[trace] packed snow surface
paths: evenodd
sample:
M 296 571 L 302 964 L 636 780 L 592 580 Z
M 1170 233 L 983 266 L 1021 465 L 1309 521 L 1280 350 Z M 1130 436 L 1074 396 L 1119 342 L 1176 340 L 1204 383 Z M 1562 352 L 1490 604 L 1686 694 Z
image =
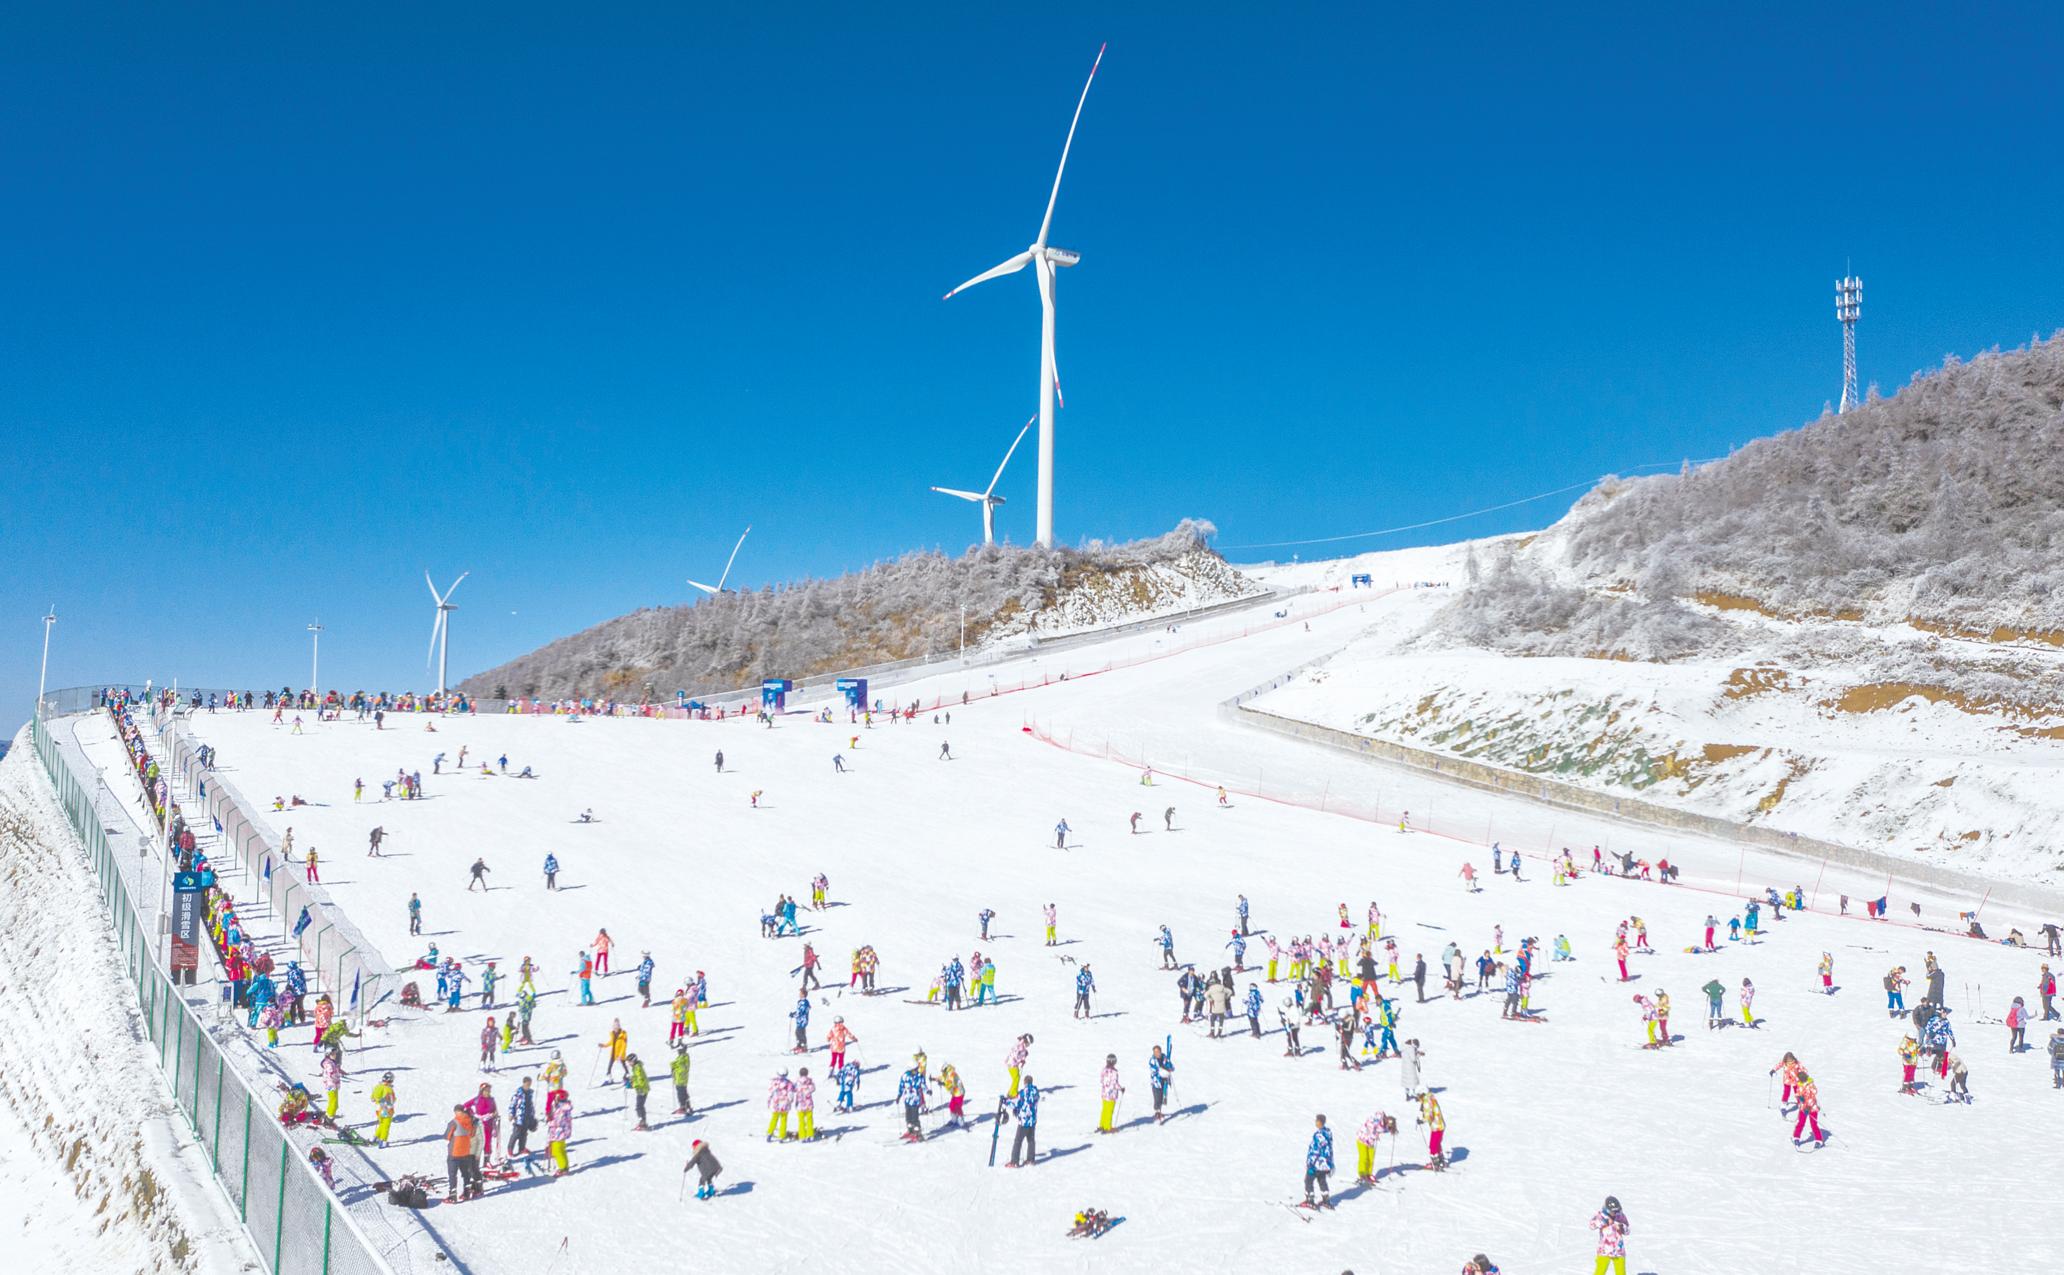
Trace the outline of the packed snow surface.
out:
M 577 1108 L 568 1178 L 524 1177 L 426 1218 L 471 1271 L 737 1270 L 1452 1270 L 1481 1250 L 1512 1272 L 1590 1269 L 1592 1212 L 1615 1193 L 1633 1221 L 1629 1270 L 1870 1272 L 1939 1253 L 1979 1269 L 2037 1264 L 2064 1245 L 2055 1196 L 2064 1143 L 2037 1136 L 2064 1108 L 2039 1048 L 2010 1057 L 1998 1018 L 2017 994 L 2033 1004 L 2040 955 L 1918 928 L 1975 904 L 1892 890 L 1898 924 L 1835 915 L 1838 892 L 1876 895 L 1888 886 L 1719 843 L 1651 834 L 1383 768 L 1246 729 L 1218 711 L 1222 700 L 1432 604 L 1444 589 L 1386 593 L 1322 593 L 1255 611 L 1000 669 L 938 674 L 881 693 L 928 706 L 912 725 L 815 723 L 816 700 L 774 723 L 448 717 L 275 726 L 266 712 L 195 716 L 227 776 L 253 798 L 299 795 L 311 804 L 269 817 L 321 857 L 323 883 L 373 941 L 396 958 L 433 942 L 476 975 L 492 959 L 504 981 L 492 1012 L 471 991 L 460 1014 L 383 1007 L 349 1062 L 342 1117 L 369 1122 L 368 1089 L 392 1068 L 403 1113 L 377 1172 L 442 1172 L 446 1116 L 485 1079 L 500 1100 L 560 1050 Z M 1394 1059 L 1343 1071 L 1323 1024 L 1305 1029 L 1303 1057 L 1286 1057 L 1275 1009 L 1290 987 L 1265 985 L 1262 1039 L 1185 1024 L 1153 937 L 1167 923 L 1180 960 L 1221 967 L 1242 892 L 1256 929 L 1238 989 L 1262 982 L 1263 936 L 1357 933 L 1377 900 L 1406 967 L 1455 941 L 1468 956 L 1533 935 L 1544 944 L 1529 1022 L 1501 1021 L 1497 993 L 1416 1003 L 1411 983 L 1391 988 L 1446 1116 L 1450 1169 L 1433 1173 Z M 1894 964 L 1918 975 L 1928 950 L 1940 957 L 1975 1102 L 1945 1105 L 1941 1083 L 1900 1096 L 1897 1045 L 1910 1023 L 1888 1017 L 1880 982 Z M 918 1048 L 962 1074 L 975 1127 L 902 1144 L 895 1082 Z M 1032 1033 L 1027 1071 L 1044 1091 L 1036 1166 L 988 1168 L 990 1123 L 1012 1041 Z M 1740 915 L 1737 885 L 1807 885 L 1819 910 L 1770 924 L 1766 940 L 1693 956 L 1707 914 Z M 1597 842 L 1684 865 L 1679 887 L 1591 876 L 1553 886 L 1542 851 Z M 705 970 L 711 997 L 692 1048 L 695 1118 L 674 1118 L 665 1044 L 671 992 Z M 1768 1072 L 1789 1049 L 1818 1077 L 1830 1143 L 1796 1150 Z M 476 1065 L 486 1012 L 503 1015 L 526 955 L 542 967 L 534 1046 Z M 816 1144 L 768 1144 L 768 1080 L 807 1065 L 818 1082 Z M 616 1020 L 653 1074 L 650 1133 L 630 1130 L 622 1091 L 600 1083 L 600 1045 Z M 922 1000 L 940 966 L 977 950 L 997 961 L 1000 1005 L 952 1013 Z M 1317 1113 L 1335 1130 L 1335 1213 L 1294 1211 Z M 856 1113 L 835 1114 L 822 1041 L 843 1015 L 867 1073 Z M 803 941 L 825 958 L 827 987 L 811 996 L 808 1056 L 788 1052 Z M 568 972 L 604 926 L 618 945 L 593 1007 L 576 1006 Z M 1741 980 L 1755 980 L 1757 1026 L 1707 1030 L 1700 984 L 1718 978 L 1736 1021 Z M 1354 1184 L 1355 1130 L 1377 1110 L 1398 1116 L 1400 1136 L 1377 1147 L 1375 1185 Z M 1177 1063 L 1174 1121 L 1153 1125 L 1144 1064 L 1166 1039 Z M 726 1168 L 713 1202 L 681 1198 L 691 1139 L 710 1142 Z M 1638 913 L 1654 943 L 1622 986 L 1608 951 L 1617 921 Z M 1648 1052 L 1634 992 L 1673 996 L 1675 1047 Z M 1384 788 L 1379 807 L 1414 809 L 1412 832 L 1317 807 Z M 1463 888 L 1464 862 L 1489 875 L 1486 836 L 1527 852 L 1525 875 Z M 1098 1071 L 1114 1053 L 1126 1091 L 1116 1134 L 1096 1134 Z M 758 918 L 783 892 L 803 901 L 803 938 L 762 939 Z M 881 953 L 880 996 L 842 990 L 849 954 L 865 943 Z M 315 1083 L 308 1030 L 288 1029 L 277 1061 Z M 1085 1204 L 1123 1221 L 1098 1241 L 1062 1236 Z M 424 772 L 424 800 L 377 800 L 398 767 Z M 1076 972 L 1087 963 L 1097 979 L 1094 1019 L 1071 1019 Z M 649 1009 L 632 992 L 645 949 L 658 965 Z M 1043 946 L 1040 905 L 1058 906 L 1060 947 Z M 810 878 L 829 875 L 831 908 L 808 908 Z M 2043 919 L 1984 912 L 1994 935 Z M 1819 994 L 1822 952 L 1833 954 L 1837 994 Z M 410 892 L 423 899 L 424 935 L 407 933 Z M 492 889 L 468 892 L 474 859 L 485 858 Z M 1575 963 L 1546 960 L 1557 934 L 1569 937 Z M 546 853 L 562 864 L 558 892 L 543 888 Z M 991 698 L 1029 673 L 1051 683 Z M 382 857 L 365 853 L 375 824 L 388 832 Z M 977 938 L 982 908 L 996 910 L 991 942 Z

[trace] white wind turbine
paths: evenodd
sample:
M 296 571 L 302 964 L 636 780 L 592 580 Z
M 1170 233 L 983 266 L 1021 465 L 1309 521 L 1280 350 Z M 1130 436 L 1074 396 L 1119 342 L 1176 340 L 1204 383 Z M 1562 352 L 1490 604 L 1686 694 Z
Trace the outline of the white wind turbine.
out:
M 1036 240 L 1024 251 L 972 278 L 946 294 L 947 298 L 989 279 L 1018 272 L 1028 264 L 1035 266 L 1042 307 L 1042 325 L 1039 423 L 1040 427 L 1036 527 L 1035 541 L 1044 548 L 1053 546 L 1052 496 L 1054 439 L 1053 414 L 1058 388 L 1054 346 L 1055 313 L 1054 294 L 1056 268 L 1076 265 L 1081 258 L 1075 252 L 1049 246 L 1047 241 L 1058 190 L 1081 111 L 1106 45 L 1099 50 L 1072 121 L 1049 200 Z
M 445 693 L 448 652 L 448 615 L 457 608 L 448 601 L 459 585 L 471 572 L 463 572 L 442 595 L 437 590 L 427 569 L 425 575 L 426 584 L 436 604 L 436 613 L 430 638 L 430 654 L 436 657 L 438 672 L 437 694 L 441 696 Z M 426 666 L 430 658 L 426 654 Z
M 728 574 L 739 550 L 751 529 L 749 524 L 741 535 L 725 565 L 724 570 L 715 586 L 689 579 L 687 583 L 706 594 L 713 596 L 724 591 L 724 586 L 728 579 Z
M 983 542 L 985 546 L 993 544 L 993 507 L 1006 502 L 1005 497 L 994 494 L 996 486 L 1005 468 L 1025 434 L 1039 420 L 1036 415 L 1030 418 L 1014 440 L 985 491 L 980 494 L 964 490 L 933 486 L 930 490 L 981 504 L 982 510 Z

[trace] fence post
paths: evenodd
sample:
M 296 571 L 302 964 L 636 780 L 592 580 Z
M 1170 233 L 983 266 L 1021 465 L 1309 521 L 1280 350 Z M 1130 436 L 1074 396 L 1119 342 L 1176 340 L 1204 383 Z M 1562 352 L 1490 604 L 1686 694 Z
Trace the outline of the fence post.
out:
M 250 1093 L 246 1090 L 241 1175 L 238 1199 L 240 1222 L 247 1225 L 249 1218 L 249 1179 L 251 1144 L 250 1136 L 252 1103 Z
M 280 1268 L 280 1260 L 283 1249 L 283 1242 L 285 1211 L 284 1206 L 292 1143 L 283 1137 L 279 1175 L 279 1185 L 276 1212 L 276 1230 L 274 1255 L 271 1268 L 276 1275 Z

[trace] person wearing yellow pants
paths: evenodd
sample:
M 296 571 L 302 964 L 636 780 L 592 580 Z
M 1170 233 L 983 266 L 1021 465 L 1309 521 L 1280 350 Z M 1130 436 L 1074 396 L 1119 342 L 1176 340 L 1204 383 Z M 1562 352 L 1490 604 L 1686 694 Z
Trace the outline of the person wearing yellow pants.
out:
M 1743 1020 L 1746 1026 L 1755 1027 L 1755 1020 L 1751 1007 L 1755 992 L 1752 982 L 1746 976 L 1742 981 L 1740 992 L 1740 1003 Z
M 572 1101 L 564 1089 L 555 1089 L 547 1096 L 547 1131 L 549 1152 L 555 1168 L 554 1176 L 562 1176 L 569 1172 L 567 1145 L 571 1135 Z
M 1100 1077 L 1099 1087 L 1102 1101 L 1098 1132 L 1107 1134 L 1112 1132 L 1115 1110 L 1124 1090 L 1119 1080 L 1116 1054 L 1108 1055 Z
M 1045 946 L 1056 946 L 1057 909 L 1055 905 L 1050 902 L 1044 906 L 1045 936 Z
M 1599 1234 L 1593 1275 L 1605 1275 L 1609 1271 L 1614 1275 L 1625 1275 L 1625 1242 L 1630 1226 L 1616 1197 L 1607 1196 L 1602 1208 L 1588 1223 Z
M 1029 1033 L 1021 1035 L 1013 1045 L 1006 1057 L 1006 1066 L 1009 1072 L 1010 1082 L 1006 1097 L 1014 1098 L 1019 1094 L 1021 1079 L 1021 1070 L 1027 1060 L 1030 1046 L 1034 1040 Z
M 769 1141 L 788 1140 L 793 1136 L 789 1130 L 789 1113 L 794 1103 L 795 1087 L 784 1068 L 770 1084 L 768 1103 L 771 1112 L 767 1135 Z
M 808 1068 L 799 1069 L 798 1078 L 793 1090 L 793 1106 L 797 1114 L 799 1139 L 803 1141 L 814 1140 L 814 1096 L 815 1082 L 810 1076 Z
M 396 1096 L 393 1086 L 394 1074 L 390 1072 L 384 1074 L 380 1082 L 370 1093 L 378 1118 L 374 1136 L 375 1145 L 386 1148 L 395 1112 Z
M 334 1052 L 324 1057 L 321 1068 L 326 1090 L 326 1115 L 333 1123 L 338 1113 L 339 1093 L 343 1076 L 341 1063 Z

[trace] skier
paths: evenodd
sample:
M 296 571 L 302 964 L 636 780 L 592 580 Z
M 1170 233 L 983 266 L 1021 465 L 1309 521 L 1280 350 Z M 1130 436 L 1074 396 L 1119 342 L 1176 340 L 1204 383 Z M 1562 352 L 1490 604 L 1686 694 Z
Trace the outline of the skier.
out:
M 1824 951 L 1821 957 L 1819 965 L 1819 972 L 1824 994 L 1832 995 L 1834 990 L 1832 982 L 1833 958 L 1831 952 Z
M 1904 999 L 1902 989 L 1910 983 L 1905 977 L 1905 967 L 1896 965 L 1883 979 L 1883 984 L 1888 996 L 1888 1017 L 1897 1018 L 1905 1011 Z
M 490 1073 L 493 1069 L 493 1053 L 499 1035 L 494 1017 L 490 1015 L 487 1019 L 480 1036 L 480 1051 L 479 1066 L 481 1071 Z
M 556 877 L 559 871 L 559 863 L 554 854 L 548 852 L 545 858 L 543 868 L 546 890 L 556 891 Z
M 1119 1079 L 1116 1054 L 1108 1054 L 1099 1078 L 1099 1088 L 1102 1104 L 1097 1133 L 1106 1134 L 1113 1132 L 1113 1116 L 1124 1091 Z
M 2004 1023 L 2009 1033 L 2009 1054 L 2020 1053 L 2025 1047 L 2025 1039 L 2028 1013 L 2022 997 L 2015 996 L 2004 1017 Z
M 810 1011 L 810 1003 L 807 995 L 798 998 L 795 1009 L 788 1015 L 795 1024 L 795 1044 L 791 1052 L 798 1054 L 808 1053 L 806 1034 Z
M 809 1142 L 815 1139 L 814 1118 L 814 1103 L 815 1081 L 811 1078 L 807 1066 L 798 1070 L 798 1078 L 793 1089 L 793 1107 L 797 1115 L 797 1138 L 803 1142 Z
M 1396 1123 L 1394 1118 L 1379 1110 L 1366 1119 L 1357 1131 L 1357 1183 L 1372 1184 L 1376 1181 L 1374 1164 L 1375 1150 L 1380 1137 L 1385 1133 L 1396 1135 Z
M 787 1070 L 783 1069 L 770 1083 L 768 1098 L 768 1106 L 771 1112 L 766 1141 L 788 1141 L 792 1136 L 788 1128 L 790 1111 L 794 1103 L 795 1085 L 789 1079 Z
M 686 1042 L 681 1042 L 674 1045 L 675 1053 L 670 1065 L 670 1074 L 678 1104 L 673 1114 L 679 1116 L 689 1116 L 693 1114 L 689 1091 L 691 1061 Z
M 482 1194 L 477 1152 L 480 1133 L 477 1118 L 462 1104 L 456 1104 L 444 1135 L 447 1147 L 446 1165 L 448 1179 L 447 1204 L 459 1201 L 460 1183 L 463 1178 L 467 1198 L 474 1198 Z
M 1152 1095 L 1154 1116 L 1157 1125 L 1165 1122 L 1164 1107 L 1172 1090 L 1174 1065 L 1171 1058 L 1165 1054 L 1163 1046 L 1157 1045 L 1152 1047 L 1148 1065 L 1150 1091 Z
M 838 1087 L 838 1095 L 835 1105 L 836 1110 L 842 1113 L 854 1110 L 857 1088 L 862 1076 L 857 1061 L 848 1061 L 835 1070 L 834 1074 Z
M 2064 1089 L 2064 1027 L 2054 1031 L 2048 1043 L 2047 1050 L 2053 1071 L 2053 1089 Z
M 1171 805 L 1164 810 L 1164 830 L 1172 832 L 1175 807 Z
M 698 1174 L 698 1183 L 695 1193 L 696 1198 L 705 1200 L 713 1198 L 717 1193 L 713 1182 L 723 1169 L 708 1143 L 698 1139 L 692 1142 L 692 1155 L 684 1166 L 684 1177 L 689 1170 L 695 1170 Z
M 579 1003 L 584 1006 L 596 1004 L 593 994 L 591 982 L 594 973 L 592 961 L 587 952 L 583 951 L 578 956 L 577 968 L 574 972 L 578 979 L 580 994 Z
M 1005 1097 L 1014 1098 L 1019 1095 L 1021 1080 L 1021 1072 L 1026 1062 L 1033 1039 L 1030 1033 L 1020 1035 L 1006 1056 L 1006 1065 L 1010 1078 L 1010 1087 Z
M 594 950 L 594 973 L 599 976 L 606 976 L 609 970 L 610 956 L 615 942 L 603 927 L 591 944 Z
M 1616 1197 L 1608 1196 L 1602 1208 L 1590 1221 L 1590 1228 L 1598 1232 L 1596 1254 L 1595 1275 L 1605 1275 L 1610 1270 L 1613 1275 L 1625 1275 L 1625 1239 L 1631 1228 Z
M 1446 1125 L 1444 1116 L 1437 1098 L 1429 1091 L 1419 1096 L 1420 1112 L 1418 1122 L 1428 1127 L 1429 1153 L 1428 1167 L 1435 1170 L 1444 1170 L 1447 1165 L 1442 1149 Z
M 936 1079 L 948 1097 L 949 1128 L 961 1128 L 965 1121 L 965 1088 L 955 1068 L 950 1064 L 944 1064 Z
M 511 1096 L 508 1109 L 510 1131 L 505 1159 L 513 1161 L 518 1155 L 528 1156 L 527 1138 L 536 1129 L 535 1094 L 530 1077 L 524 1077 Z
M 484 892 L 489 889 L 485 875 L 491 871 L 485 863 L 484 858 L 477 858 L 471 868 L 470 873 L 471 878 L 467 889 L 470 893 L 476 886 Z
M 409 926 L 409 932 L 412 936 L 422 934 L 422 904 L 417 894 L 412 892 L 407 906 Z
M 1818 1120 L 1819 1106 L 1817 1085 L 1801 1066 L 1798 1071 L 1795 1091 L 1798 1101 L 1793 1140 L 1795 1146 L 1802 1142 L 1801 1134 L 1810 1124 L 1816 1145 L 1823 1144 L 1826 1138 Z
M 1755 989 L 1750 979 L 1745 976 L 1742 981 L 1739 997 L 1744 1025 L 1753 1028 L 1757 1027 L 1758 1023 L 1752 1012 L 1752 1004 L 1755 994 Z
M 1902 1076 L 1901 1093 L 1911 1095 L 1918 1093 L 1916 1074 L 1921 1052 L 1918 1042 L 1911 1034 L 1902 1039 L 1897 1051 L 1902 1067 Z
M 718 774 L 722 774 L 724 767 L 724 755 L 721 749 L 716 751 L 714 759 L 715 769 Z
M 387 1147 L 396 1107 L 396 1096 L 394 1088 L 394 1073 L 386 1072 L 370 1094 L 377 1118 L 373 1140 L 375 1145 L 383 1149 Z
M 1165 923 L 1159 926 L 1159 936 L 1155 941 L 1159 944 L 1162 954 L 1162 969 L 1173 969 L 1177 967 L 1173 952 L 1173 940 L 1171 931 Z
M 989 926 L 996 913 L 992 909 L 984 907 L 978 914 L 981 941 L 990 941 Z
M 650 1090 L 650 1080 L 641 1059 L 636 1054 L 629 1054 L 626 1060 L 625 1086 L 633 1092 L 636 1116 L 635 1131 L 649 1131 L 646 1109 Z
M 1208 1035 L 1214 1038 L 1222 1037 L 1224 1033 L 1224 1024 L 1230 1010 L 1233 992 L 1229 982 L 1222 980 L 1215 974 L 1210 977 L 1204 996 L 1209 1026 Z
M 1056 849 L 1066 849 L 1066 836 L 1072 831 L 1064 817 L 1055 825 Z
M 845 1024 L 842 1016 L 835 1016 L 833 1027 L 827 1032 L 826 1040 L 830 1055 L 830 1068 L 834 1075 L 843 1067 L 847 1047 L 856 1041 L 857 1037 Z
M 1712 979 L 1700 989 L 1705 992 L 1708 1002 L 1708 1030 L 1718 1030 L 1723 1024 L 1723 1002 L 1726 989 L 1717 979 Z
M 651 983 L 655 966 L 649 949 L 641 952 L 641 961 L 636 968 L 637 980 L 637 990 L 642 999 L 642 1008 L 649 1008 L 651 1001 Z
M 1029 1074 L 1008 1110 L 1018 1125 L 1013 1142 L 1011 1156 L 1005 1167 L 1029 1166 L 1036 1161 L 1036 1132 L 1037 1110 L 1040 1093 Z
M 1045 927 L 1045 946 L 1056 946 L 1057 911 L 1055 903 L 1049 902 L 1043 908 Z
M 1245 972 L 1244 957 L 1246 946 L 1246 940 L 1241 931 L 1234 929 L 1228 942 L 1222 946 L 1232 949 L 1234 962 L 1233 969 L 1239 972 Z
M 553 1177 L 561 1177 L 569 1172 L 567 1146 L 570 1140 L 573 1105 L 570 1095 L 562 1088 L 554 1088 L 547 1096 L 546 1130 L 549 1153 L 555 1167 Z
M 1096 985 L 1088 962 L 1082 962 L 1076 977 L 1076 1001 L 1072 1016 L 1087 1019 L 1092 1017 L 1090 999 Z
M 902 1074 L 898 1087 L 898 1099 L 904 1109 L 905 1131 L 901 1136 L 903 1141 L 910 1142 L 923 1141 L 921 1115 L 926 1096 L 926 1077 L 922 1065 L 915 1065 Z M 1015 1093 L 1017 1074 L 1013 1069 L 1013 1088 Z
M 1329 1176 L 1334 1168 L 1334 1154 L 1332 1133 L 1326 1126 L 1326 1117 L 1322 1114 L 1315 1117 L 1315 1129 L 1308 1146 L 1305 1166 L 1303 1207 L 1310 1208 L 1320 1207 L 1329 1209 L 1333 1207 L 1330 1197 Z M 1315 1184 L 1319 1193 L 1318 1202 L 1313 1201 L 1313 1191 Z
M 1302 1011 L 1294 995 L 1284 997 L 1278 1008 L 1279 1021 L 1286 1035 L 1286 1047 L 1284 1056 L 1291 1057 L 1301 1056 L 1301 1044 L 1299 1038 L 1299 1021 Z
M 1250 984 L 1245 1000 L 1245 1008 L 1249 1023 L 1251 1037 L 1259 1039 L 1262 1033 L 1259 1024 L 1263 1003 L 1263 999 L 1257 985 Z
M 606 1041 L 600 1047 L 606 1051 L 605 1078 L 613 1076 L 616 1067 L 625 1061 L 628 1053 L 627 1046 L 627 1034 L 623 1028 L 619 1019 L 614 1019 Z

